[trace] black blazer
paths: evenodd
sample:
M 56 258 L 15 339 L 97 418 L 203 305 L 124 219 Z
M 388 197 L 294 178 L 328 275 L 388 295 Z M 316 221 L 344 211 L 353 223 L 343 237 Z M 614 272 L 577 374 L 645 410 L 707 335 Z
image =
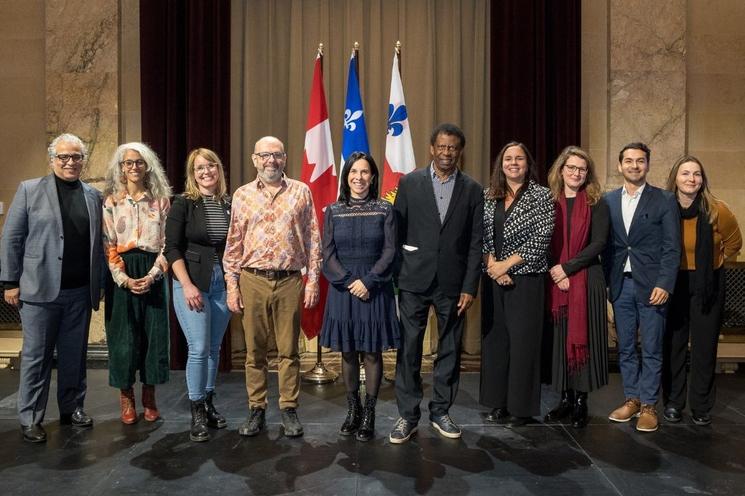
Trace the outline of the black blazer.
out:
M 482 224 L 483 202 L 482 188 L 475 180 L 460 171 L 457 175 L 451 200 L 444 220 L 441 224 L 432 186 L 431 166 L 407 174 L 400 179 L 394 206 L 398 223 L 398 239 L 397 262 L 394 269 L 399 289 L 422 294 L 429 288 L 436 276 L 439 287 L 446 295 L 456 297 L 461 293 L 476 295 L 479 282 L 482 245 Z
M 210 287 L 214 264 L 214 256 L 216 251 L 221 261 L 225 247 L 225 242 L 218 245 L 213 245 L 208 236 L 202 199 L 194 200 L 189 199 L 182 195 L 178 195 L 174 199 L 168 214 L 165 231 L 166 235 L 164 254 L 170 265 L 178 259 L 184 259 L 191 280 L 201 291 L 208 292 Z M 228 223 L 230 218 L 230 198 L 223 203 L 223 210 Z

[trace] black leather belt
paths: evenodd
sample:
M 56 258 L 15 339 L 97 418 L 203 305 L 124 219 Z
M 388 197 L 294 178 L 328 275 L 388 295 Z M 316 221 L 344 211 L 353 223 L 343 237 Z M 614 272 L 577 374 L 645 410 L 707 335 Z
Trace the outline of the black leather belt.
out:
M 628 279 L 632 279 L 632 273 L 630 272 L 624 272 L 623 277 Z
M 249 267 L 242 269 L 255 275 L 271 280 L 278 280 L 286 278 L 292 276 L 300 274 L 300 270 L 267 270 Z

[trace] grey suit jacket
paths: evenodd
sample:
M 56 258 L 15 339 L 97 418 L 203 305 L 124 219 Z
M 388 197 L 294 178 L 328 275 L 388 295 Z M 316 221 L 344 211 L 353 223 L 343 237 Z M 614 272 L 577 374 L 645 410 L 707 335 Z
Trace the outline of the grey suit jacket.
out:
M 58 297 L 61 284 L 62 260 L 64 249 L 63 227 L 54 174 L 25 181 L 20 184 L 7 215 L 0 244 L 0 281 L 19 281 L 20 300 L 35 303 L 51 302 Z M 100 192 L 82 182 L 89 217 L 90 247 L 90 301 L 92 308 L 98 309 L 104 266 L 101 232 L 102 216 L 102 198 Z

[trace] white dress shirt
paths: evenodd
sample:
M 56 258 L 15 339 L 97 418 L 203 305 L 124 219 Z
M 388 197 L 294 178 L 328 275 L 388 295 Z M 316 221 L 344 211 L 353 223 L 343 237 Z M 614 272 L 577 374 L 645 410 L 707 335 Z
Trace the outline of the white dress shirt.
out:
M 631 224 L 642 193 L 646 185 L 646 183 L 637 189 L 634 194 L 629 194 L 627 191 L 625 186 L 623 186 L 621 199 L 622 215 L 625 230 L 628 235 Z M 631 259 L 627 256 L 624 268 L 624 272 L 631 272 L 632 270 L 630 260 Z

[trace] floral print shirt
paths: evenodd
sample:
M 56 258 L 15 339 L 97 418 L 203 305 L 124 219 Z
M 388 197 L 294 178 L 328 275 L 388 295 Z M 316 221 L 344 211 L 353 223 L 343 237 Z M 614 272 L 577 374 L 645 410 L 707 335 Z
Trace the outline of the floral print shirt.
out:
M 168 268 L 168 264 L 163 254 L 163 250 L 165 243 L 165 227 L 167 215 L 170 208 L 170 202 L 168 198 L 154 199 L 146 192 L 137 202 L 128 194 L 119 195 L 109 195 L 103 202 L 103 238 L 104 250 L 110 271 L 116 284 L 122 286 L 129 277 L 125 270 L 124 262 L 120 255 L 133 249 L 137 249 L 158 254 L 155 263 L 148 273 L 155 279 L 160 278 Z
M 258 178 L 238 189 L 233 196 L 232 210 L 223 261 L 227 291 L 237 291 L 241 270 L 248 267 L 266 270 L 307 270 L 306 294 L 317 291 L 321 265 L 320 232 L 310 189 L 304 183 L 284 177 L 279 192 L 273 195 Z

